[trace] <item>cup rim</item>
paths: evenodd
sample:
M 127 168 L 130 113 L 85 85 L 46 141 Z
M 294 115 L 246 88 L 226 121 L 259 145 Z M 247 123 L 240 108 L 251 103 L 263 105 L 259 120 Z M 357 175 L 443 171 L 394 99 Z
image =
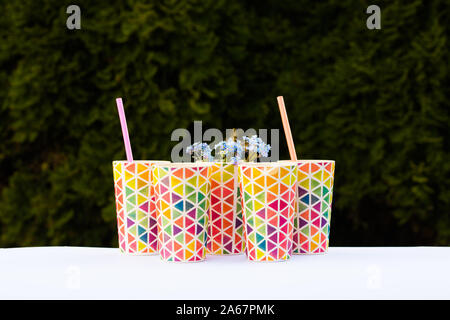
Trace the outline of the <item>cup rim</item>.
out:
M 287 165 L 292 165 L 294 166 L 298 164 L 297 162 L 293 161 L 285 161 L 281 163 L 282 162 L 276 161 L 278 162 L 249 162 L 239 163 L 239 166 L 254 167 L 279 167 Z
M 335 160 L 316 160 L 304 159 L 306 160 L 300 159 L 302 160 L 278 160 L 278 162 L 286 162 L 303 163 L 311 163 L 328 162 L 335 163 Z
M 213 165 L 213 163 L 211 162 L 171 162 L 169 163 L 155 163 L 155 166 L 160 167 L 179 168 L 183 168 L 204 167 L 209 167 Z
M 127 164 L 136 163 L 150 163 L 154 164 L 159 163 L 171 163 L 170 161 L 164 160 L 135 160 L 131 161 L 123 160 L 113 160 L 112 163 L 129 163 Z

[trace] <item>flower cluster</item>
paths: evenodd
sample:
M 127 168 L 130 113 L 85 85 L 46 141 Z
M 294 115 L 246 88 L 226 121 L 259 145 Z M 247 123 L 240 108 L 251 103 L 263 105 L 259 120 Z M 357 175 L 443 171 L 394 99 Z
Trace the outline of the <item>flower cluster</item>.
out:
M 269 144 L 267 144 L 260 138 L 255 135 L 249 138 L 249 137 L 244 136 L 241 142 L 235 138 L 229 138 L 228 140 L 217 143 L 214 147 L 215 153 L 214 158 L 211 154 L 212 151 L 208 144 L 197 142 L 190 146 L 186 149 L 187 153 L 193 155 L 195 161 L 213 161 L 213 160 L 235 164 L 242 160 L 249 162 L 254 161 L 260 157 L 267 157 L 271 148 Z
M 203 143 L 197 142 L 192 145 L 187 147 L 186 151 L 187 153 L 192 155 L 195 161 L 212 161 L 213 159 L 212 155 L 211 154 L 211 149 L 207 143 Z
M 250 161 L 254 161 L 256 158 L 261 157 L 267 157 L 269 152 L 271 148 L 269 144 L 267 144 L 260 138 L 255 135 L 254 135 L 250 137 L 251 138 L 244 136 L 243 138 L 245 145 L 245 150 L 249 151 L 248 152 L 248 155 L 247 160 Z
M 244 154 L 244 149 L 240 141 L 236 141 L 232 138 L 230 138 L 226 141 L 222 141 L 215 145 L 214 149 L 215 149 L 216 160 L 229 162 L 235 164 L 237 164 L 242 158 Z

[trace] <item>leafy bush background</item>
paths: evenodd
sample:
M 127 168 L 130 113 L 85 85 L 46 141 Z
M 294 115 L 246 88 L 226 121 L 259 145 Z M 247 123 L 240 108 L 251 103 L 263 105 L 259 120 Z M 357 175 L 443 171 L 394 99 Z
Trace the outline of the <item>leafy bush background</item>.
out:
M 448 1 L 377 1 L 382 10 L 382 30 L 371 31 L 366 28 L 366 8 L 372 2 L 351 0 L 321 1 L 297 0 L 244 2 L 216 0 L 182 1 L 76 1 L 82 12 L 81 31 L 66 29 L 66 9 L 73 1 L 43 0 L 0 1 L 0 246 L 72 245 L 117 246 L 111 160 L 125 158 L 114 97 L 123 96 L 135 157 L 142 159 L 169 159 L 174 142 L 170 142 L 170 134 L 176 128 L 190 128 L 194 120 L 204 120 L 204 126 L 222 128 L 282 128 L 275 97 L 282 94 L 286 101 L 298 153 L 304 159 L 336 159 L 336 170 L 331 245 L 446 245 L 450 244 L 449 123 L 449 25 L 450 7 Z M 282 140 L 281 158 L 289 156 Z

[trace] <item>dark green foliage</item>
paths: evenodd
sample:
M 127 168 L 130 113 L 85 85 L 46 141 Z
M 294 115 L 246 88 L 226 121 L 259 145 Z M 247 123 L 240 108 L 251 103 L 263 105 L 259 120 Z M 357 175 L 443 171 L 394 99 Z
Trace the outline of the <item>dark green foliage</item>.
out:
M 23 0 L 0 1 L 0 246 L 65 245 L 117 246 L 111 161 L 125 158 L 115 100 L 120 95 L 124 100 L 135 159 L 169 159 L 174 142 L 170 142 L 170 134 L 176 128 L 189 128 L 195 120 L 204 120 L 204 127 L 231 128 L 282 128 L 275 97 L 284 95 L 300 159 L 336 159 L 331 245 L 446 245 L 450 244 L 449 79 L 449 24 L 450 8 L 448 1 L 378 1 L 382 11 L 382 30 L 367 30 L 366 25 L 368 1 L 340 0 L 319 1 L 301 0 L 244 2 L 212 0 L 190 1 L 76 1 L 82 12 L 81 30 L 67 30 L 65 9 L 72 2 Z M 288 153 L 282 138 L 281 156 L 287 159 Z

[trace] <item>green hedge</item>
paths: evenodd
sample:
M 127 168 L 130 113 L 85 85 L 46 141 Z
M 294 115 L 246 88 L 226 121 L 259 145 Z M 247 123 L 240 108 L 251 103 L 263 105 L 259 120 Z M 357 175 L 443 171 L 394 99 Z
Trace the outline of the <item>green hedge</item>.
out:
M 64 245 L 117 246 L 111 160 L 125 158 L 114 98 L 123 96 L 135 158 L 146 159 L 169 159 L 174 142 L 170 142 L 170 134 L 176 128 L 191 128 L 194 120 L 203 120 L 206 127 L 227 128 L 282 128 L 275 96 L 284 95 L 298 152 L 302 159 L 336 159 L 336 172 L 331 239 L 331 245 L 446 245 L 450 244 L 449 81 L 449 25 L 450 7 L 447 1 L 377 1 L 382 11 L 382 30 L 367 30 L 366 25 L 368 1 L 333 0 L 325 1 L 296 0 L 251 2 L 211 0 L 187 1 L 77 1 L 82 13 L 81 30 L 67 30 L 65 8 L 73 2 L 23 0 L 0 2 L 0 246 Z M 281 156 L 287 158 L 288 152 L 282 139 Z

